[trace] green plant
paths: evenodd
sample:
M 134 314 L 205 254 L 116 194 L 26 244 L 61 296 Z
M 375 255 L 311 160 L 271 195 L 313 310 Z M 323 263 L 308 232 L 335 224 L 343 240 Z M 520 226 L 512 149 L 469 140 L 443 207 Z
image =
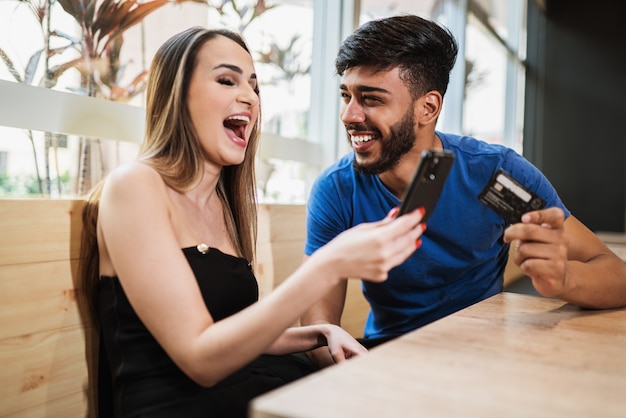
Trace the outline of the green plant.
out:
M 282 47 L 273 38 L 270 44 L 269 50 L 264 52 L 259 53 L 258 62 L 275 65 L 283 74 L 283 78 L 289 82 L 298 75 L 306 74 L 310 72 L 311 65 L 310 63 L 304 66 L 301 65 L 301 61 L 302 49 L 296 47 L 302 36 L 295 34 L 289 41 L 286 46 Z
M 0 174 L 0 196 L 24 197 L 43 196 L 41 192 L 38 178 L 33 175 L 28 175 L 10 176 L 6 173 Z M 61 196 L 69 192 L 70 178 L 68 171 L 51 180 L 59 185 L 58 189 L 56 193 Z
M 214 9 L 223 17 L 236 17 L 238 30 L 243 33 L 252 21 L 277 5 L 267 5 L 264 0 L 248 1 L 242 6 L 239 1 L 230 0 L 20 0 L 15 0 L 18 4 L 27 6 L 38 23 L 44 46 L 30 57 L 26 66 L 22 71 L 17 69 L 13 59 L 0 46 L 0 57 L 17 82 L 51 88 L 56 86 L 60 77 L 68 71 L 77 71 L 80 75 L 80 85 L 70 89 L 76 93 L 109 100 L 127 102 L 144 91 L 147 73 L 143 68 L 129 83 L 122 85 L 122 78 L 126 66 L 120 59 L 126 31 L 144 21 L 147 16 L 167 4 L 190 2 L 200 3 Z M 95 173 L 91 164 L 92 154 L 102 155 L 100 140 L 80 139 L 79 173 L 75 193 L 82 194 L 91 188 L 92 183 L 103 174 Z M 40 193 L 50 195 L 53 181 L 50 171 L 50 150 L 56 151 L 55 142 L 57 136 L 51 133 L 44 133 L 44 158 L 45 174 L 43 181 L 38 170 L 37 154 L 34 144 L 33 133 L 29 131 L 28 135 L 31 140 Z M 79 36 L 72 36 L 54 25 L 51 16 L 52 7 L 60 8 L 73 18 L 80 32 Z M 57 182 L 57 188 L 61 191 L 61 183 Z M 37 80 L 37 74 L 44 74 Z
M 235 0 L 218 0 L 215 5 L 209 0 L 206 2 L 212 7 L 223 17 L 234 15 L 238 21 L 237 29 L 240 33 L 244 33 L 247 28 L 252 22 L 263 14 L 275 7 L 278 5 L 269 5 L 263 0 L 255 0 L 257 2 L 247 3 L 242 6 L 238 5 L 239 2 Z

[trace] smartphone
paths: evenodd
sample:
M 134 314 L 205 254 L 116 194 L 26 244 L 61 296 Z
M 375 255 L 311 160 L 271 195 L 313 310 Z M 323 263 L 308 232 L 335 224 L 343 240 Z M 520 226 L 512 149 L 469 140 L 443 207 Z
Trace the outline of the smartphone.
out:
M 425 209 L 425 213 L 422 222 L 426 222 L 432 213 L 438 200 L 442 190 L 455 159 L 454 153 L 448 150 L 424 150 L 422 154 L 412 180 L 403 197 L 398 216 L 408 213 L 421 206 Z

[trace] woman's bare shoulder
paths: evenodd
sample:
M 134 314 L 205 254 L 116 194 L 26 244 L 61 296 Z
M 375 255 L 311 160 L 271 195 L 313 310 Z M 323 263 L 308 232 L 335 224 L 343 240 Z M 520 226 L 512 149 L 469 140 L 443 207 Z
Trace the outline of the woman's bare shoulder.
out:
M 139 202 L 153 205 L 167 201 L 168 188 L 158 172 L 153 168 L 146 164 L 140 161 L 135 161 L 117 167 L 108 174 L 104 183 L 100 203 L 106 205 L 107 201 L 119 205 L 121 201 L 127 204 L 132 204 L 132 202 Z
M 154 168 L 142 161 L 132 161 L 132 162 L 124 164 L 112 170 L 108 177 L 109 179 L 113 179 L 115 181 L 120 181 L 149 180 L 160 179 L 160 175 Z
M 140 161 L 134 161 L 117 167 L 108 174 L 105 184 L 109 183 L 116 185 L 131 185 L 135 184 L 139 185 L 160 184 L 164 184 L 164 183 L 159 173 L 152 166 Z

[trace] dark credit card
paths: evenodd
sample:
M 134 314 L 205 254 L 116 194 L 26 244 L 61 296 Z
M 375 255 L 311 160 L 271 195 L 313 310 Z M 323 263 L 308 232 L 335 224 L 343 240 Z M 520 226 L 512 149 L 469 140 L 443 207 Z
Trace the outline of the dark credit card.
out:
M 478 197 L 480 201 L 496 212 L 510 224 L 521 222 L 521 216 L 525 213 L 530 211 L 542 209 L 546 205 L 545 201 L 520 183 L 503 170 L 498 170 Z

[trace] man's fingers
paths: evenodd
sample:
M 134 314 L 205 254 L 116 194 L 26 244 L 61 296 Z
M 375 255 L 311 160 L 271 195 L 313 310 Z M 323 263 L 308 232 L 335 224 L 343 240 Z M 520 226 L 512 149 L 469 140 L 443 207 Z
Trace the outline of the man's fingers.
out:
M 557 207 L 552 207 L 550 208 L 536 211 L 528 212 L 522 216 L 522 223 L 531 223 L 557 229 L 561 229 L 563 227 L 564 219 L 564 214 L 563 210 Z

